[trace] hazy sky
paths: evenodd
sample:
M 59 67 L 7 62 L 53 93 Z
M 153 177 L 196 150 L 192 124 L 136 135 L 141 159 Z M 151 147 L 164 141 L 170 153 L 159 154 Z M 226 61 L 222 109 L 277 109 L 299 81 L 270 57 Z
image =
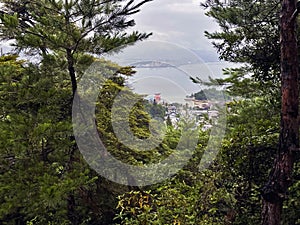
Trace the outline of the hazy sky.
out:
M 208 80 L 208 77 L 218 78 L 222 76 L 222 68 L 230 67 L 234 64 L 219 61 L 218 56 L 210 41 L 204 35 L 205 31 L 213 32 L 219 29 L 217 23 L 205 15 L 205 11 L 200 5 L 201 0 L 155 0 L 144 5 L 139 13 L 134 16 L 136 25 L 133 29 L 143 32 L 151 32 L 154 34 L 148 39 L 154 43 L 145 41 L 134 46 L 128 47 L 119 54 L 120 58 L 114 58 L 112 59 L 122 65 L 122 61 L 146 60 L 163 61 L 170 61 L 174 65 L 187 63 L 184 74 L 182 71 L 183 67 L 177 68 L 159 68 L 147 70 L 139 69 L 137 74 L 133 78 L 132 86 L 137 93 L 144 94 L 152 94 L 157 92 L 161 93 L 163 98 L 170 101 L 183 102 L 184 97 L 189 94 L 194 93 L 205 87 L 193 84 L 188 76 L 198 77 L 204 80 Z M 195 64 L 195 57 L 189 49 L 196 50 L 200 60 Z
M 136 29 L 140 31 L 153 32 L 151 39 L 158 40 L 169 41 L 175 44 L 181 45 L 187 48 L 196 49 L 207 51 L 215 51 L 210 41 L 204 35 L 204 31 L 214 31 L 218 29 L 218 25 L 210 18 L 204 15 L 205 11 L 200 5 L 201 0 L 155 0 L 144 5 L 139 13 L 134 16 L 136 23 Z
M 149 40 L 167 41 L 187 48 L 199 50 L 205 52 L 209 55 L 216 56 L 215 50 L 212 46 L 211 42 L 204 35 L 204 31 L 214 31 L 218 29 L 217 24 L 210 18 L 204 15 L 205 11 L 200 5 L 200 2 L 205 0 L 154 0 L 142 6 L 140 12 L 134 15 L 136 26 L 132 29 L 144 32 L 153 32 L 153 36 Z M 1 44 L 5 52 L 6 50 L 6 44 Z
M 200 5 L 201 0 L 154 0 L 146 4 L 141 7 L 141 11 L 133 16 L 136 22 L 136 26 L 132 29 L 142 32 L 152 32 L 153 34 L 149 40 L 165 42 L 167 44 L 155 43 L 138 45 L 131 50 L 130 47 L 126 50 L 121 59 L 132 60 L 134 55 L 136 61 L 149 59 L 166 61 L 170 60 L 173 64 L 179 61 L 179 64 L 187 63 L 191 70 L 189 74 L 178 71 L 167 71 L 163 69 L 151 70 L 137 73 L 134 79 L 133 86 L 138 92 L 151 94 L 157 92 L 165 93 L 165 98 L 170 96 L 174 98 L 178 96 L 183 99 L 186 94 L 194 93 L 196 90 L 191 82 L 188 75 L 199 76 L 205 80 L 208 76 L 217 77 L 222 76 L 222 68 L 233 65 L 223 62 L 219 62 L 217 54 L 210 41 L 204 35 L 204 31 L 208 31 L 212 32 L 218 30 L 218 25 L 210 18 L 205 15 L 205 11 Z M 202 61 L 199 65 L 193 65 L 195 57 L 189 49 L 197 50 L 197 54 Z M 160 72 L 164 72 L 164 75 L 157 76 Z

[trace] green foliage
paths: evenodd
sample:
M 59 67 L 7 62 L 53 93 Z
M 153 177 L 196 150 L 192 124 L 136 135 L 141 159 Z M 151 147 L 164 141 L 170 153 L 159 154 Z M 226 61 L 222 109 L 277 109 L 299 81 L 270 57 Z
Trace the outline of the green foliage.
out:
M 209 101 L 216 100 L 227 100 L 231 98 L 222 92 L 224 91 L 218 90 L 215 88 L 210 88 L 208 89 L 204 89 L 196 93 L 189 96 L 189 97 L 193 97 L 197 100 L 211 100 Z M 213 81 L 215 82 L 219 82 L 219 80 L 217 79 Z
M 128 189 L 117 185 L 113 185 L 104 179 L 97 176 L 88 166 L 82 158 L 78 151 L 73 151 L 74 143 L 70 113 L 72 98 L 72 91 L 68 82 L 67 69 L 63 70 L 65 61 L 53 54 L 45 57 L 40 65 L 27 64 L 23 61 L 18 61 L 16 56 L 4 56 L 0 58 L 0 91 L 1 95 L 0 102 L 1 107 L 0 134 L 1 159 L 0 168 L 0 200 L 2 204 L 0 208 L 0 224 L 7 224 L 71 224 L 75 219 L 77 224 L 109 224 L 114 213 L 110 212 L 115 208 L 115 197 Z M 76 65 L 83 70 L 93 59 L 83 55 L 78 59 L 84 59 Z M 73 207 L 71 211 L 69 206 Z
M 290 187 L 288 195 L 288 199 L 285 203 L 283 207 L 283 224 L 300 224 L 299 217 L 299 194 L 300 196 L 299 189 L 300 180 L 299 173 L 300 175 L 299 164 L 300 166 L 299 159 L 295 166 L 294 175 L 294 184 Z
M 138 3 L 130 0 L 122 3 L 117 0 L 110 0 L 106 1 L 98 0 L 86 0 L 82 1 L 74 0 L 67 1 L 45 0 L 35 0 L 31 1 L 19 0 L 0 0 L 3 7 L 0 17 L 0 40 L 14 40 L 16 50 L 25 52 L 28 55 L 35 55 L 39 54 L 43 58 L 49 56 L 49 51 L 54 52 L 60 52 L 60 57 L 64 58 L 69 75 L 69 79 L 72 85 L 73 97 L 77 88 L 77 82 L 81 75 L 80 68 L 76 67 L 78 57 L 89 54 L 92 55 L 99 55 L 112 50 L 119 51 L 121 47 L 146 38 L 151 34 L 141 33 L 135 31 L 130 34 L 125 32 L 126 29 L 135 25 L 135 21 L 128 17 L 140 11 L 140 7 L 144 4 L 153 0 L 143 0 Z
M 147 104 L 145 107 L 143 98 L 135 94 L 126 87 L 123 86 L 124 78 L 120 77 L 112 76 L 104 85 L 99 94 L 99 100 L 97 103 L 97 113 L 96 117 L 98 130 L 106 147 L 115 157 L 124 162 L 136 165 L 151 163 L 156 162 L 165 157 L 170 153 L 169 147 L 157 143 L 157 147 L 150 151 L 141 151 L 134 145 L 133 147 L 127 146 L 120 141 L 114 133 L 117 132 L 124 137 L 127 135 L 136 137 L 140 139 L 148 139 L 151 135 L 149 127 L 151 116 L 146 110 Z M 126 118 L 126 112 L 128 107 L 131 103 L 132 100 L 136 102 L 130 110 L 129 117 L 129 122 L 130 130 L 125 129 L 114 131 L 112 124 L 112 118 L 116 124 L 124 123 L 124 118 Z M 113 102 L 117 113 L 112 116 L 112 112 Z M 122 92 L 122 98 L 117 101 L 115 97 Z M 155 132 L 154 128 L 151 132 Z
M 117 224 L 246 224 L 257 224 L 260 220 L 260 189 L 266 180 L 276 151 L 279 130 L 277 128 L 279 119 L 277 106 L 272 106 L 267 98 L 258 98 L 251 100 L 234 101 L 228 104 L 228 124 L 226 137 L 223 141 L 221 150 L 216 160 L 208 169 L 199 172 L 198 166 L 209 137 L 209 132 L 200 132 L 198 146 L 190 162 L 173 178 L 160 184 L 154 185 L 137 192 L 131 192 L 119 197 L 119 212 L 116 217 L 116 221 L 122 220 Z M 166 135 L 166 145 L 175 148 L 181 135 L 174 128 L 170 127 L 170 131 Z M 151 199 L 148 203 L 147 210 L 142 210 L 139 206 L 140 197 L 147 191 L 151 194 Z M 124 206 L 124 202 L 130 202 L 129 205 Z
M 190 97 L 195 97 L 196 100 L 207 100 L 207 98 L 203 90 L 201 90 L 201 91 L 191 95 Z
M 223 142 L 223 147 L 221 154 L 220 168 L 222 172 L 222 181 L 226 187 L 229 193 L 234 193 L 236 201 L 233 209 L 236 215 L 234 219 L 234 224 L 255 224 L 260 222 L 260 190 L 268 178 L 269 170 L 273 163 L 274 156 L 276 152 L 279 133 L 279 115 L 277 106 L 272 106 L 267 98 L 257 98 L 252 100 L 242 100 L 233 102 L 229 105 L 230 111 L 228 115 L 228 130 L 226 139 Z
M 150 114 L 152 118 L 159 118 L 163 120 L 165 116 L 166 110 L 165 106 L 164 106 L 160 104 L 154 103 L 156 102 L 152 103 L 148 102 L 149 101 L 144 101 L 145 106 L 145 110 Z
M 193 157 L 187 165 L 174 177 L 162 183 L 145 188 L 139 191 L 132 191 L 120 196 L 118 207 L 119 211 L 115 219 L 117 224 L 157 224 L 161 225 L 166 224 L 170 225 L 179 224 L 221 224 L 226 221 L 226 217 L 232 210 L 231 208 L 234 203 L 234 197 L 223 187 L 217 184 L 216 180 L 221 179 L 219 171 L 215 172 L 210 169 L 199 173 L 198 166 L 209 137 L 209 132 L 199 132 L 199 142 Z M 171 139 L 175 139 L 174 142 L 178 142 L 181 136 L 181 132 L 175 133 L 178 131 L 171 127 L 167 135 L 168 145 L 172 143 Z
M 213 84 L 227 85 L 227 92 L 232 96 L 240 96 L 243 100 L 234 101 L 227 105 L 230 110 L 228 120 L 229 125 L 226 139 L 223 144 L 222 159 L 224 177 L 228 182 L 228 191 L 235 194 L 236 202 L 235 207 L 236 215 L 234 219 L 234 224 L 253 224 L 260 223 L 260 214 L 261 204 L 260 191 L 266 182 L 276 154 L 279 131 L 280 105 L 280 60 L 279 17 L 280 1 L 243 1 L 237 0 L 226 3 L 207 1 L 202 5 L 208 9 L 207 15 L 215 19 L 220 26 L 221 31 L 206 34 L 208 38 L 212 39 L 222 59 L 233 62 L 243 63 L 241 68 L 224 70 L 225 78 L 213 80 Z M 288 200 L 285 204 L 285 214 L 283 224 L 292 224 L 296 223 L 295 211 L 291 210 L 292 201 Z M 232 169 L 225 170 L 226 166 Z
M 155 196 L 151 194 L 151 191 L 133 191 L 126 193 L 121 196 L 118 197 L 119 201 L 117 208 L 117 209 L 121 209 L 119 215 L 115 217 L 115 220 L 120 220 L 122 224 L 149 224 L 149 222 L 153 216 L 154 215 L 151 215 L 153 210 L 151 205 L 153 205 L 153 200 Z
M 112 109 L 118 95 L 122 92 L 126 103 L 117 105 L 117 110 L 124 112 L 127 107 L 127 100 L 137 99 L 129 114 L 130 133 L 140 139 L 148 139 L 151 133 L 149 126 L 151 117 L 165 118 L 165 109 L 162 105 L 145 103 L 140 96 L 135 95 L 124 84 L 127 76 L 134 74 L 132 67 L 121 67 L 111 62 L 94 58 L 91 54 L 99 54 L 132 42 L 146 38 L 147 34 L 124 34 L 125 29 L 135 24 L 127 16 L 137 12 L 146 1 L 133 5 L 133 1 L 122 2 L 118 1 L 57 1 L 53 0 L 35 1 L 6 1 L 1 16 L 1 36 L 3 40 L 16 39 L 16 46 L 22 49 L 30 49 L 32 53 L 41 52 L 42 58 L 38 65 L 18 60 L 15 55 L 0 56 L 0 203 L 0 224 L 104 224 L 186 225 L 191 224 L 257 224 L 260 220 L 260 191 L 268 176 L 277 147 L 279 120 L 279 78 L 278 1 L 245 1 L 235 0 L 226 5 L 216 1 L 207 1 L 208 15 L 216 19 L 222 30 L 206 35 L 213 40 L 221 58 L 229 61 L 246 63 L 241 69 L 224 69 L 225 78 L 212 80 L 212 84 L 224 84 L 230 96 L 240 96 L 227 104 L 227 132 L 217 159 L 205 170 L 199 171 L 198 167 L 211 133 L 199 130 L 199 139 L 192 158 L 176 175 L 159 184 L 133 190 L 97 176 L 84 161 L 74 143 L 71 120 L 72 89 L 70 85 L 70 67 L 74 67 L 77 80 L 81 78 L 88 67 L 97 59 L 103 67 L 102 71 L 110 76 L 100 91 L 96 108 L 96 118 L 99 135 L 110 153 L 125 163 L 136 165 L 144 165 L 159 162 L 173 153 L 180 140 L 186 148 L 180 150 L 185 153 L 188 149 L 194 126 L 190 121 L 181 119 L 176 128 L 168 121 L 164 138 L 153 151 L 142 151 L 128 147 L 119 141 L 112 126 Z M 283 224 L 299 224 L 299 163 L 296 163 L 294 177 L 295 181 L 289 192 L 289 199 L 285 202 Z M 195 94 L 196 99 L 204 99 L 203 91 Z M 124 170 L 124 179 L 131 179 L 128 174 Z M 123 120 L 121 113 L 114 120 Z M 215 93 L 217 89 L 208 89 L 209 93 Z M 188 135 L 182 140 L 183 130 Z M 68 49 L 73 57 L 68 58 Z M 87 96 L 93 91 L 87 89 Z
M 46 54 L 48 49 L 55 50 L 72 50 L 72 54 L 79 52 L 98 54 L 105 52 L 129 43 L 144 39 L 149 36 L 149 34 L 134 32 L 130 34 L 125 33 L 124 30 L 135 25 L 134 21 L 127 16 L 140 12 L 141 5 L 152 0 L 147 0 L 136 3 L 133 1 L 128 1 L 121 4 L 119 1 L 111 0 L 103 2 L 99 0 L 69 1 L 44 0 L 42 1 L 29 1 L 19 0 L 11 1 L 3 0 L 3 13 L 0 17 L 2 24 L 0 27 L 2 40 L 15 39 L 17 48 L 24 49 L 30 48 L 32 52 L 41 52 Z
M 169 115 L 167 117 L 166 123 L 167 127 L 172 127 L 173 125 Z
M 135 31 L 129 34 L 125 32 L 126 28 L 134 26 L 134 21 L 128 17 L 138 12 L 141 6 L 150 0 L 141 1 L 137 3 L 133 1 L 102 1 L 98 0 L 68 1 L 45 0 L 41 1 L 3 0 L 1 4 L 2 8 L 0 16 L 0 40 L 14 40 L 14 45 L 18 51 L 22 51 L 27 55 L 40 55 L 38 65 L 18 61 L 15 56 L 9 56 L 1 57 L 0 66 L 1 84 L 0 88 L 1 96 L 0 146 L 1 150 L 0 177 L 1 182 L 0 199 L 3 204 L 0 208 L 0 224 L 110 224 L 113 215 L 116 201 L 114 197 L 128 190 L 120 185 L 114 185 L 103 178 L 97 178 L 95 172 L 91 171 L 82 158 L 75 143 L 73 134 L 71 121 L 72 99 L 77 87 L 77 82 L 83 75 L 86 69 L 95 61 L 94 54 L 100 54 L 136 41 L 146 39 L 151 34 L 141 33 Z M 125 81 L 120 77 L 115 76 L 110 86 L 118 89 Z M 134 73 L 130 67 L 120 68 L 116 73 L 127 74 Z M 144 131 L 146 135 L 145 125 L 138 122 L 134 128 L 138 128 L 136 132 Z M 107 98 L 104 104 L 108 105 L 112 104 L 113 99 Z M 103 63 L 106 67 L 115 66 L 108 63 Z M 102 122 L 107 122 L 104 116 Z
M 280 63 L 279 33 L 278 31 L 280 2 L 274 0 L 266 2 L 261 0 L 257 1 L 252 1 L 232 0 L 227 3 L 223 3 L 223 1 L 207 1 L 203 4 L 205 8 L 208 8 L 207 15 L 215 19 L 222 31 L 219 31 L 210 33 L 206 32 L 207 37 L 213 40 L 213 43 L 220 55 L 220 58 L 228 61 L 242 63 L 247 63 L 250 72 L 253 73 L 253 77 L 261 81 L 279 81 Z
M 72 143 L 70 136 L 72 129 L 64 108 L 70 106 L 70 89 L 58 88 L 54 82 L 55 78 L 39 72 L 34 65 L 23 66 L 23 61 L 17 61 L 16 56 L 4 56 L 0 58 L 1 78 L 1 119 L 0 123 L 1 129 L 0 139 L 1 151 L 1 173 L 0 177 L 1 183 L 0 196 L 2 204 L 0 211 L 0 220 L 2 224 L 13 224 L 31 220 L 36 217 L 35 224 L 44 224 L 50 222 L 54 224 L 61 224 L 68 220 L 66 213 L 66 197 L 69 192 L 87 184 L 92 179 L 86 166 L 74 164 L 74 170 L 70 172 L 66 169 L 69 165 L 68 151 Z

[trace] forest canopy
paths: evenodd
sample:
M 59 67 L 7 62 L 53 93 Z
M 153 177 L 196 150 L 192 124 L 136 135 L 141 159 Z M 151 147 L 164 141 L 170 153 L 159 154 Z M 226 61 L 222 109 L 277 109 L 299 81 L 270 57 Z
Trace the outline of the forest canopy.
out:
M 148 102 L 141 98 L 130 110 L 128 121 L 130 130 L 138 140 L 146 140 L 158 128 L 150 126 L 153 117 L 159 117 L 165 133 L 163 137 L 151 151 L 131 148 L 119 140 L 112 125 L 112 111 L 116 97 L 122 91 L 128 99 L 138 97 L 126 87 L 126 80 L 135 74 L 135 68 L 129 66 L 123 67 L 99 56 L 106 52 L 113 51 L 150 37 L 152 33 L 127 32 L 136 25 L 131 16 L 142 10 L 152 0 L 38 0 L 0 0 L 0 37 L 2 41 L 13 41 L 13 51 L 0 57 L 0 224 L 7 225 L 21 224 L 32 225 L 39 224 L 64 225 L 135 225 L 181 225 L 198 224 L 213 225 L 217 224 L 254 225 L 261 223 L 263 205 L 273 200 L 267 196 L 276 196 L 272 191 L 272 168 L 280 150 L 282 102 L 281 84 L 282 72 L 279 24 L 282 11 L 280 2 L 274 0 L 266 1 L 245 1 L 241 0 L 221 1 L 206 0 L 201 7 L 221 27 L 218 31 L 206 33 L 222 60 L 243 64 L 241 68 L 223 68 L 224 78 L 212 80 L 210 85 L 225 85 L 226 111 L 219 114 L 220 123 L 213 123 L 213 119 L 203 116 L 202 125 L 182 116 L 176 124 L 170 119 L 170 114 L 179 117 L 174 108 Z M 126 164 L 136 166 L 146 166 L 160 162 L 172 155 L 179 161 L 189 152 L 188 147 L 196 131 L 197 142 L 191 158 L 180 171 L 159 183 L 141 187 L 133 184 L 137 181 L 125 170 L 116 175 L 133 185 L 121 185 L 101 176 L 88 164 L 78 148 L 74 135 L 72 119 L 72 106 L 79 82 L 86 70 L 95 62 L 100 64 L 105 71 L 113 72 L 99 91 L 95 111 L 95 125 L 100 138 L 111 155 Z M 279 197 L 282 209 L 281 225 L 300 224 L 300 174 L 299 153 L 294 153 L 293 157 L 294 165 L 287 190 Z M 211 127 L 203 129 L 205 125 L 219 127 L 226 117 L 226 132 L 215 160 L 205 170 L 199 170 L 199 164 L 211 138 L 218 135 Z M 207 100 L 207 95 L 219 97 L 218 87 L 203 90 L 190 96 L 198 100 Z M 25 58 L 34 55 L 38 55 L 38 62 L 31 62 Z M 117 110 L 126 110 L 126 105 L 119 104 Z M 299 40 L 299 28 L 296 34 Z M 114 119 L 125 119 L 120 116 Z M 98 156 L 105 158 L 105 154 Z

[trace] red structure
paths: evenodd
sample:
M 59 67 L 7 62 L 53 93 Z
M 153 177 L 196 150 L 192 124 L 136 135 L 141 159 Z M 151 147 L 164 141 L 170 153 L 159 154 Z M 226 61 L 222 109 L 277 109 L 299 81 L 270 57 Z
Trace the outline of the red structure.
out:
M 155 93 L 154 99 L 156 103 L 159 103 L 161 100 L 161 94 L 159 93 Z

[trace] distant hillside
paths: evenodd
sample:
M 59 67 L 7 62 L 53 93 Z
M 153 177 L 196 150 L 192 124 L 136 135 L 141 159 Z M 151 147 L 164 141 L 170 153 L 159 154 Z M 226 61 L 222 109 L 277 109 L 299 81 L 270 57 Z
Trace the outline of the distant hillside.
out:
M 187 97 L 195 98 L 197 100 L 226 100 L 230 99 L 230 96 L 225 93 L 225 92 L 218 90 L 215 88 L 212 88 L 208 89 L 204 89 L 196 93 L 194 93 Z

